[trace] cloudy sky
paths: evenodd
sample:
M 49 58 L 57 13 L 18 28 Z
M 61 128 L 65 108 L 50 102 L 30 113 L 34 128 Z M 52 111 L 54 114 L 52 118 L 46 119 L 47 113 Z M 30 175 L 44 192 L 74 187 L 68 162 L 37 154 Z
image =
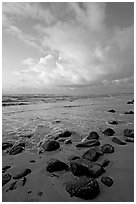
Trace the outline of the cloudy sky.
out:
M 116 2 L 104 3 L 94 3 L 90 2 L 84 3 L 61 3 L 47 3 L 17 3 L 4 2 L 2 5 L 2 44 L 2 66 L 3 92 L 8 93 L 93 93 L 122 92 L 133 92 L 134 62 L 134 12 L 133 3 L 120 3 Z

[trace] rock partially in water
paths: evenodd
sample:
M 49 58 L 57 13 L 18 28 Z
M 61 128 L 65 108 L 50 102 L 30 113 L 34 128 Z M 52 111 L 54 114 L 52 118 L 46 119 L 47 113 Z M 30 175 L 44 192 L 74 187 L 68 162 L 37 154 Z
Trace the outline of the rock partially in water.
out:
M 111 120 L 113 121 L 108 121 L 109 124 L 113 125 L 117 125 L 118 123 L 118 121 L 117 121 Z
M 117 112 L 113 109 L 111 109 L 109 110 L 107 111 L 113 113 Z
M 127 111 L 129 112 L 125 112 L 124 114 L 134 114 L 134 111 Z
M 41 145 L 45 152 L 46 151 L 52 151 L 56 150 L 60 148 L 60 143 L 58 141 L 49 139 L 47 140 L 46 140 L 41 144 L 43 145 Z
M 113 129 L 109 128 L 105 129 L 102 133 L 108 136 L 113 136 L 115 133 Z
M 3 174 L 2 177 L 2 186 L 3 186 L 8 183 L 11 179 L 11 175 L 9 174 Z
M 70 167 L 67 165 L 67 164 L 57 159 L 53 158 L 49 160 L 47 165 L 46 169 L 48 172 L 52 172 L 66 170 Z
M 114 147 L 113 146 L 109 144 L 104 144 L 106 145 L 101 146 L 101 149 L 103 153 L 113 153 L 114 151 Z
M 101 180 L 102 183 L 107 186 L 110 187 L 113 185 L 113 180 L 109 177 L 102 177 Z
M 99 138 L 99 136 L 97 132 L 93 131 L 92 130 L 86 138 L 88 140 L 92 140 L 93 139 L 98 140 Z
M 122 141 L 116 137 L 113 137 L 112 140 L 114 143 L 121 145 L 126 145 L 127 143 L 123 141 Z
M 71 196 L 75 196 L 86 200 L 95 198 L 99 193 L 99 185 L 97 181 L 95 179 L 82 177 L 83 178 L 77 179 L 75 179 L 66 183 L 66 190 Z
M 31 169 L 27 168 L 27 169 L 22 170 L 18 173 L 13 176 L 14 179 L 19 179 L 26 176 L 31 173 Z
M 72 134 L 73 133 L 69 131 L 65 131 L 61 133 L 57 136 L 60 138 L 61 137 L 65 137 L 63 138 L 67 137 L 70 137 Z
M 88 147 L 99 146 L 100 144 L 101 143 L 97 140 L 93 139 L 94 140 L 90 140 L 83 142 L 81 142 L 76 145 L 76 147 Z
M 102 162 L 101 166 L 104 167 L 108 166 L 110 162 L 110 160 L 106 159 Z
M 97 149 L 93 148 L 91 148 L 85 152 L 82 157 L 83 159 L 87 159 L 87 160 L 95 162 L 99 157 L 101 154 L 98 150 L 97 152 Z
M 124 136 L 134 138 L 134 130 L 130 129 L 125 129 L 123 133 L 124 133 Z
M 127 142 L 132 142 L 133 143 L 134 142 L 134 138 L 128 137 L 126 137 L 125 140 Z
M 2 150 L 6 150 L 7 148 L 11 148 L 13 145 L 13 143 L 9 142 L 3 142 L 2 145 Z
M 72 144 L 72 143 L 71 139 L 68 139 L 63 143 L 68 144 Z
M 13 147 L 7 152 L 11 155 L 15 155 L 20 153 L 25 149 L 21 146 L 16 146 L 14 147 Z

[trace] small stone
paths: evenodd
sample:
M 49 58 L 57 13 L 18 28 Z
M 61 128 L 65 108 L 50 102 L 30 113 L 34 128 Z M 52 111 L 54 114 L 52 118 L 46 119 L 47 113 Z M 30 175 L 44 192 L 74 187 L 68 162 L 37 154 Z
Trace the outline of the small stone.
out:
M 109 144 L 104 144 L 106 145 L 101 146 L 101 149 L 103 153 L 113 153 L 114 151 L 114 147 L 113 146 Z
M 33 163 L 37 162 L 33 159 L 29 161 L 31 162 L 29 163 Z
M 90 178 L 81 178 L 79 179 L 73 179 L 73 180 L 66 183 L 66 190 L 70 195 L 71 196 L 75 196 L 86 200 L 91 199 L 92 199 L 98 195 L 99 193 L 99 186 L 98 182 L 94 179 Z
M 72 134 L 73 133 L 69 131 L 65 131 L 61 133 L 57 136 L 60 137 L 70 137 Z
M 119 122 L 112 120 L 114 121 L 109 121 L 108 123 L 113 125 L 117 125 L 118 123 Z
M 16 189 L 16 185 L 17 181 L 14 181 L 14 182 L 10 184 L 9 189 L 7 191 Z
M 3 174 L 2 177 L 2 186 L 3 186 L 8 183 L 11 179 L 11 175 L 9 174 Z
M 126 145 L 127 143 L 122 141 L 116 137 L 113 137 L 112 140 L 114 143 L 121 145 Z
M 113 183 L 113 180 L 109 177 L 102 177 L 101 180 L 101 182 L 105 185 L 109 187 L 111 187 Z
M 12 177 L 15 179 L 19 179 L 26 176 L 31 173 L 31 171 L 28 167 L 27 169 L 23 170 L 15 175 L 15 176 Z
M 16 146 L 14 147 L 13 147 L 7 152 L 11 155 L 15 155 L 20 153 L 25 149 L 21 146 Z
M 125 140 L 127 142 L 134 142 L 134 138 L 128 137 L 126 137 Z
M 52 140 L 48 139 L 50 140 L 45 140 L 42 145 L 42 147 L 44 150 L 45 151 L 52 151 L 56 150 L 60 148 L 60 146 L 59 142 L 55 140 Z
M 90 140 L 83 142 L 81 142 L 76 145 L 76 147 L 88 147 L 99 146 L 100 144 L 101 143 L 97 140 L 93 139 L 94 140 Z
M 65 170 L 69 168 L 69 166 L 63 162 L 57 159 L 51 158 L 53 159 L 50 159 L 47 165 L 46 170 L 49 172 L 60 171 Z
M 107 111 L 113 113 L 117 112 L 113 109 L 111 109 L 109 110 Z
M 29 190 L 28 193 L 31 193 L 33 191 Z
M 115 134 L 114 130 L 110 129 L 112 128 L 108 128 L 102 132 L 104 134 L 108 136 L 113 136 Z
M 90 132 L 88 136 L 85 138 L 88 140 L 92 140 L 93 139 L 98 140 L 99 138 L 99 136 L 97 132 L 93 131 L 91 132 Z
M 98 152 L 95 148 L 91 148 L 85 152 L 82 157 L 84 159 L 86 159 L 94 162 L 95 161 L 98 159 L 101 154 L 102 153 Z
M 10 148 L 14 145 L 12 143 L 8 142 L 3 142 L 2 145 L 2 150 L 4 150 L 8 148 Z
M 39 192 L 38 195 L 41 196 L 43 195 L 43 192 Z
M 102 162 L 101 166 L 104 167 L 109 166 L 107 165 L 111 162 L 107 159 L 106 159 Z
M 134 138 L 134 130 L 130 129 L 125 129 L 123 133 L 124 133 L 124 136 Z
M 72 143 L 71 139 L 67 139 L 65 142 L 65 144 L 72 144 Z

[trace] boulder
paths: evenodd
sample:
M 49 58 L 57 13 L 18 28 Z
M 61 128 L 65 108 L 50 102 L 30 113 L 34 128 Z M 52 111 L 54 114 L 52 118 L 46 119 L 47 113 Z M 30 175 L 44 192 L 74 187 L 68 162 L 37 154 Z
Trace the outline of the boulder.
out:
M 128 111 L 130 112 L 126 112 L 123 114 L 134 114 L 134 112 L 132 111 Z
M 101 180 L 101 182 L 105 185 L 109 187 L 111 187 L 113 183 L 113 180 L 109 177 L 102 177 Z
M 97 132 L 93 131 L 91 132 L 90 132 L 88 136 L 85 138 L 88 140 L 92 140 L 93 139 L 98 140 L 99 138 L 99 136 Z
M 3 142 L 2 145 L 2 150 L 4 150 L 8 148 L 11 148 L 13 145 L 13 143 L 7 142 Z
M 130 129 L 125 129 L 123 133 L 124 133 L 124 136 L 134 138 L 134 130 Z
M 113 109 L 111 109 L 109 110 L 107 111 L 113 113 L 117 112 Z
M 115 134 L 114 130 L 110 129 L 112 128 L 108 128 L 106 129 L 102 132 L 102 133 L 108 136 L 113 136 Z
M 112 120 L 114 121 L 109 121 L 108 123 L 112 125 L 117 125 L 118 123 L 119 122 Z
M 72 134 L 73 133 L 69 131 L 65 131 L 61 133 L 57 136 L 60 137 L 70 137 Z
M 104 167 L 108 166 L 110 162 L 110 160 L 106 159 L 102 162 L 101 166 Z
M 126 137 L 125 140 L 127 142 L 134 142 L 134 138 L 128 137 Z
M 106 145 L 101 146 L 101 149 L 103 153 L 113 153 L 114 151 L 114 147 L 113 146 L 109 144 L 104 144 Z
M 48 172 L 52 172 L 66 170 L 70 167 L 65 163 L 57 159 L 53 158 L 51 159 L 50 159 L 47 165 L 46 169 Z
M 100 144 L 101 143 L 97 140 L 93 139 L 94 140 L 90 140 L 78 143 L 76 146 L 77 147 L 88 147 L 99 146 Z
M 116 137 L 113 137 L 112 140 L 114 143 L 121 145 L 126 145 L 127 143 L 123 141 L 122 141 Z
M 52 151 L 56 150 L 60 148 L 60 143 L 59 142 L 55 140 L 48 139 L 46 140 L 41 144 L 43 145 L 41 145 L 45 152 L 46 151 Z
M 104 171 L 103 167 L 99 164 L 88 161 L 90 160 L 82 159 L 77 159 L 75 160 L 70 162 L 71 172 L 76 176 L 84 176 L 84 175 L 95 178 L 99 177 Z
M 72 144 L 72 143 L 71 139 L 68 139 L 63 143 L 68 144 Z
M 84 159 L 86 159 L 90 161 L 94 161 L 92 162 L 96 161 L 101 154 L 102 153 L 96 150 L 98 149 L 92 148 L 91 148 L 85 152 L 82 157 Z
M 19 172 L 12 177 L 15 179 L 19 179 L 26 176 L 31 173 L 31 169 L 27 168 L 28 169 L 24 169 Z
M 2 177 L 2 186 L 3 186 L 8 183 L 11 179 L 11 175 L 9 174 L 3 174 Z
M 20 153 L 25 149 L 21 146 L 16 146 L 14 147 L 13 147 L 7 152 L 11 155 L 15 155 Z
M 66 183 L 66 190 L 70 195 L 71 196 L 75 196 L 86 200 L 88 199 L 92 199 L 98 195 L 99 193 L 99 185 L 98 183 L 95 179 L 89 178 L 82 177 L 84 178 L 77 179 L 77 178 L 73 180 Z

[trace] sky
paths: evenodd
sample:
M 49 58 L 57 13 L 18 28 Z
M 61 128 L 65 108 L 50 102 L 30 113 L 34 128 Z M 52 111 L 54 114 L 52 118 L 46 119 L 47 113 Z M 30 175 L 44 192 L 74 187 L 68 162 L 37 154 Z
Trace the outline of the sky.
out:
M 97 2 L 81 2 L 77 3 L 73 2 L 32 2 L 19 2 L 3 2 L 2 5 L 2 87 L 3 93 L 35 93 L 86 94 L 95 94 L 115 92 L 133 92 L 134 84 L 134 3 L 130 2 L 111 2 L 107 3 Z

